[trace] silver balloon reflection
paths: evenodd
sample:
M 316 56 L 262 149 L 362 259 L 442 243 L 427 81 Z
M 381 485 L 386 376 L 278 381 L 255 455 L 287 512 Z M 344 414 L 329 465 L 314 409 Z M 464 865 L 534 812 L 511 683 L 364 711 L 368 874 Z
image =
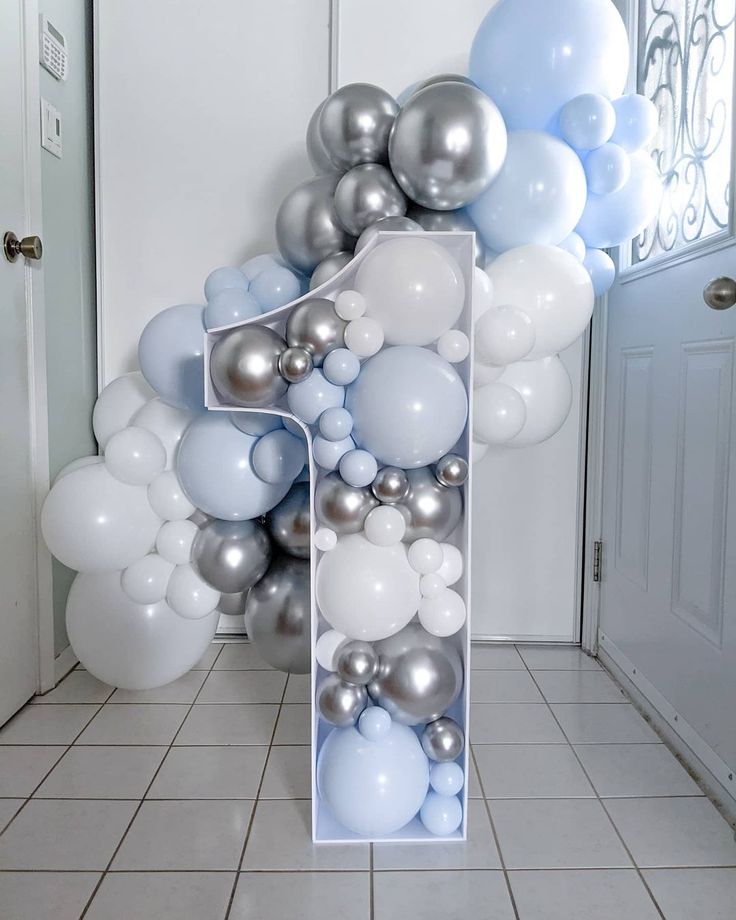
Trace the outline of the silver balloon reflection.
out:
M 328 674 L 317 689 L 317 708 L 322 719 L 337 727 L 348 727 L 354 725 L 362 712 L 367 707 L 368 699 L 365 687 L 348 683 L 340 678 L 337 674 Z
M 335 213 L 333 197 L 340 175 L 332 174 L 313 178 L 302 183 L 289 193 L 281 204 L 276 217 L 276 236 L 279 250 L 288 263 L 304 274 L 310 274 L 322 260 L 334 253 L 353 249 L 356 241 L 341 226 Z
M 463 485 L 467 481 L 469 471 L 467 461 L 458 455 L 452 454 L 447 454 L 438 461 L 435 467 L 435 475 L 439 483 L 444 486 L 451 487 L 458 487 Z
M 463 669 L 460 655 L 452 641 L 432 636 L 417 623 L 411 623 L 394 635 L 376 643 L 374 647 L 379 656 L 379 668 L 377 676 L 368 686 L 370 696 L 380 706 L 386 709 L 394 719 L 406 725 L 414 725 L 434 720 L 443 715 L 460 694 L 463 684 Z
M 399 109 L 398 104 L 386 91 L 375 85 L 363 83 L 353 83 L 341 87 L 324 101 L 319 121 L 319 127 L 321 140 L 334 166 L 343 171 L 363 163 L 387 163 L 389 135 Z
M 248 635 L 256 650 L 267 663 L 280 670 L 300 674 L 309 673 L 311 664 L 310 645 L 311 615 L 310 570 L 309 561 L 280 555 L 274 559 L 266 574 L 247 594 L 245 612 L 245 624 Z
M 475 226 L 468 215 L 464 210 L 439 211 L 412 204 L 408 209 L 407 216 L 416 222 L 427 232 L 447 232 L 466 231 L 475 233 L 476 266 L 483 268 L 486 264 L 489 250 L 485 247 Z
M 334 198 L 335 208 L 338 218 L 347 231 L 357 237 L 373 223 L 381 218 L 402 216 L 406 213 L 407 199 L 388 168 L 376 163 L 367 163 L 354 167 L 341 178 L 337 186 Z
M 355 255 L 359 252 L 373 240 L 379 232 L 386 231 L 402 232 L 405 231 L 421 231 L 422 227 L 415 221 L 405 216 L 381 218 L 370 225 L 362 232 L 355 246 Z
M 311 355 L 306 349 L 298 347 L 288 347 L 281 354 L 279 360 L 279 371 L 282 377 L 289 383 L 298 383 L 309 377 L 313 369 L 313 360 Z
M 348 683 L 363 686 L 373 680 L 378 670 L 379 664 L 378 654 L 370 643 L 358 640 L 354 640 L 347 643 L 340 652 L 337 663 L 337 675 Z
M 313 298 L 302 302 L 292 310 L 286 324 L 286 336 L 289 346 L 303 348 L 311 354 L 315 366 L 320 366 L 329 352 L 344 345 L 344 334 L 347 323 L 337 315 L 333 302 L 323 298 Z
M 372 494 L 383 503 L 390 504 L 398 502 L 405 498 L 409 490 L 409 481 L 406 471 L 397 467 L 385 467 L 379 470 L 371 486 Z
M 506 129 L 502 116 L 492 101 L 475 86 L 454 82 L 444 82 L 429 86 L 413 95 L 404 106 L 396 119 L 389 143 L 389 156 L 392 171 L 403 190 L 414 201 L 429 208 L 444 210 L 461 208 L 477 198 L 490 184 L 500 171 L 506 155 L 507 143 Z
M 315 173 L 319 175 L 335 172 L 336 168 L 330 159 L 321 139 L 319 128 L 319 120 L 321 116 L 324 100 L 315 110 L 310 119 L 306 135 L 306 148 L 309 161 Z
M 215 343 L 210 356 L 210 371 L 213 384 L 220 395 L 240 406 L 253 407 L 270 406 L 281 398 L 286 392 L 288 385 L 279 372 L 279 359 L 287 344 L 274 330 L 259 324 L 252 324 L 226 332 Z
M 308 559 L 310 554 L 310 499 L 308 482 L 297 482 L 291 488 L 285 497 L 266 517 L 266 525 L 271 536 L 277 545 L 287 553 L 298 558 Z
M 328 281 L 349 264 L 353 257 L 353 252 L 338 252 L 329 256 L 317 265 L 310 279 L 309 290 L 311 291 Z
M 409 482 L 409 491 L 397 506 L 405 517 L 407 527 L 403 542 L 410 543 L 425 537 L 441 542 L 447 539 L 457 526 L 462 516 L 463 504 L 462 494 L 460 490 L 443 486 L 437 480 L 431 467 L 424 467 L 419 469 L 406 471 Z
M 244 616 L 247 591 L 229 594 L 225 593 L 221 594 L 217 609 L 220 614 L 231 616 Z
M 318 481 L 315 491 L 315 510 L 320 524 L 331 529 L 340 534 L 357 533 L 361 531 L 368 513 L 380 504 L 368 488 L 353 487 L 345 483 L 338 472 L 333 472 Z
M 454 761 L 462 753 L 464 746 L 464 733 L 458 724 L 453 720 L 447 717 L 441 717 L 427 725 L 422 734 L 421 739 L 422 748 L 427 757 L 436 762 L 447 762 Z
M 271 545 L 266 529 L 259 522 L 251 520 L 231 521 L 212 519 L 200 529 L 194 540 L 192 548 L 192 565 L 205 582 L 223 594 L 234 594 L 251 588 L 267 572 L 271 559 Z

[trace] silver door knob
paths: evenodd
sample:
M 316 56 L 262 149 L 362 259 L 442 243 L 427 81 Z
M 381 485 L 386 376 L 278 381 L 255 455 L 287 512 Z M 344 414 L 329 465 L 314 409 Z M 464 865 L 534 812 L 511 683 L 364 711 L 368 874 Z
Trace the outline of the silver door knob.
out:
M 5 257 L 9 262 L 15 262 L 19 255 L 28 259 L 37 260 L 41 259 L 43 251 L 42 240 L 36 235 L 24 237 L 20 241 L 12 231 L 7 231 L 3 238 L 3 249 Z
M 708 306 L 715 310 L 726 310 L 736 304 L 736 280 L 729 277 L 720 277 L 712 280 L 706 285 L 703 291 L 703 299 Z

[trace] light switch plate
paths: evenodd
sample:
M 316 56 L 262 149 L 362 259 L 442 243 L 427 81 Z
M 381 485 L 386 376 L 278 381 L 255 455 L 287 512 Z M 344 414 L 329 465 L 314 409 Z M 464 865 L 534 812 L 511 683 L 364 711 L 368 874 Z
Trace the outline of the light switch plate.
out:
M 45 99 L 41 97 L 41 129 L 42 147 L 58 158 L 62 158 L 62 135 L 61 116 L 59 111 L 49 102 Z

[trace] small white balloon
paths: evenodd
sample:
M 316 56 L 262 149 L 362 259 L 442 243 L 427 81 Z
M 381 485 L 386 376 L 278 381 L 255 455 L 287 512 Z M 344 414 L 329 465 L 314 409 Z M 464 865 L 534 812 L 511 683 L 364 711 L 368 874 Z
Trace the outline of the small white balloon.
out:
M 493 305 L 493 288 L 492 283 L 486 271 L 475 266 L 473 278 L 473 318 L 476 323 Z
M 420 579 L 420 591 L 423 597 L 433 598 L 438 596 L 446 589 L 447 584 L 438 571 L 437 573 L 430 573 L 423 575 Z
M 172 406 L 160 398 L 155 398 L 146 403 L 132 418 L 131 424 L 149 431 L 158 437 L 166 451 L 166 469 L 171 469 L 174 465 L 179 444 L 184 433 L 197 414 L 190 410 Z
M 487 454 L 490 449 L 490 445 L 485 443 L 473 440 L 471 446 L 471 464 L 480 463 Z
M 193 521 L 187 520 L 164 522 L 156 538 L 156 549 L 160 555 L 176 566 L 188 564 L 191 559 L 192 544 L 199 531 L 198 527 Z
M 476 390 L 483 386 L 496 381 L 500 378 L 506 368 L 502 366 L 495 366 L 485 365 L 476 360 L 474 364 L 473 375 L 473 388 Z
M 94 433 L 101 449 L 105 448 L 111 436 L 129 425 L 134 415 L 150 400 L 157 396 L 140 372 L 131 372 L 113 380 L 102 390 L 94 406 L 92 422 Z
M 451 363 L 458 363 L 463 361 L 468 355 L 470 351 L 470 342 L 468 336 L 460 330 L 449 330 L 439 337 L 437 344 L 437 350 L 441 357 Z
M 194 570 L 189 564 L 176 566 L 169 580 L 166 597 L 167 603 L 178 615 L 188 619 L 199 619 L 205 617 L 215 610 L 220 600 L 221 593 L 208 585 Z
M 353 290 L 347 290 L 339 293 L 335 300 L 335 311 L 340 318 L 347 321 L 352 321 L 364 315 L 366 310 L 366 304 L 365 299 L 360 292 Z
M 384 333 L 382 328 L 376 320 L 366 316 L 362 316 L 348 323 L 344 333 L 345 343 L 348 349 L 359 357 L 371 357 L 380 350 L 384 342 Z
M 473 411 L 473 430 L 474 438 L 483 442 L 496 445 L 506 443 L 521 432 L 526 420 L 526 406 L 525 401 L 513 386 L 500 382 L 493 382 L 475 391 Z
M 177 473 L 173 470 L 167 470 L 155 477 L 148 487 L 148 498 L 151 506 L 158 516 L 167 521 L 173 521 L 184 520 L 190 517 L 196 509 L 183 492 Z
M 319 528 L 314 535 L 314 544 L 317 549 L 323 552 L 328 552 L 334 548 L 337 542 L 337 535 L 335 531 L 329 528 Z
M 413 570 L 422 575 L 437 572 L 441 567 L 443 560 L 443 553 L 441 545 L 436 541 L 429 538 L 422 538 L 413 542 L 408 549 L 408 560 L 410 565 Z
M 464 569 L 464 563 L 463 556 L 460 550 L 452 544 L 446 543 L 441 544 L 443 552 L 443 561 L 437 573 L 445 582 L 447 586 L 453 585 L 462 577 Z
M 128 597 L 135 602 L 141 604 L 153 604 L 163 600 L 166 595 L 168 583 L 175 566 L 158 554 L 153 553 L 145 556 L 134 563 L 122 572 L 121 581 L 122 587 Z
M 477 323 L 475 329 L 475 355 L 477 361 L 490 365 L 506 365 L 524 358 L 533 348 L 535 341 L 535 329 L 531 318 L 521 310 L 511 307 L 501 307 L 488 311 Z
M 465 602 L 459 594 L 448 588 L 433 597 L 423 597 L 419 605 L 418 616 L 420 623 L 427 632 L 439 637 L 445 637 L 453 635 L 461 629 L 465 622 L 467 615 Z
M 329 629 L 318 638 L 315 648 L 315 656 L 320 666 L 325 670 L 331 672 L 336 671 L 339 657 L 342 650 L 347 643 L 351 641 L 347 636 L 333 629 Z
M 401 542 L 406 531 L 406 521 L 398 508 L 386 505 L 382 505 L 370 511 L 365 521 L 364 527 L 366 537 L 371 543 L 382 546 L 387 546 Z
M 130 426 L 116 433 L 109 439 L 105 451 L 105 460 L 109 473 L 119 480 L 132 485 L 147 485 L 166 467 L 166 452 L 164 446 L 156 435 L 143 428 Z

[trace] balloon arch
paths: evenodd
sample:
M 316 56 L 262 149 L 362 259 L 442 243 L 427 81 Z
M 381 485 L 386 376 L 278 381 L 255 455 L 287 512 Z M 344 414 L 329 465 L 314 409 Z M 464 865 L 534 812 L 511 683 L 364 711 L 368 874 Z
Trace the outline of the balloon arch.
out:
M 571 383 L 558 354 L 584 332 L 598 296 L 614 282 L 614 264 L 606 250 L 637 236 L 657 211 L 661 182 L 644 148 L 657 128 L 657 109 L 640 95 L 622 95 L 629 61 L 625 27 L 610 0 L 499 0 L 483 21 L 471 49 L 469 77 L 444 73 L 409 88 L 396 100 L 378 86 L 350 83 L 321 103 L 308 126 L 307 149 L 316 174 L 287 195 L 276 217 L 277 255 L 258 255 L 239 267 L 216 268 L 204 282 L 205 305 L 175 305 L 154 316 L 139 337 L 139 371 L 117 378 L 103 390 L 94 408 L 93 427 L 103 455 L 79 459 L 59 473 L 42 510 L 42 531 L 52 553 L 78 573 L 67 602 L 67 628 L 74 651 L 90 672 L 111 685 L 138 690 L 168 683 L 192 668 L 213 638 L 221 612 L 243 615 L 250 639 L 271 666 L 312 676 L 315 840 L 464 838 L 467 794 L 469 463 L 491 449 L 523 448 L 549 438 L 562 426 L 571 405 Z

